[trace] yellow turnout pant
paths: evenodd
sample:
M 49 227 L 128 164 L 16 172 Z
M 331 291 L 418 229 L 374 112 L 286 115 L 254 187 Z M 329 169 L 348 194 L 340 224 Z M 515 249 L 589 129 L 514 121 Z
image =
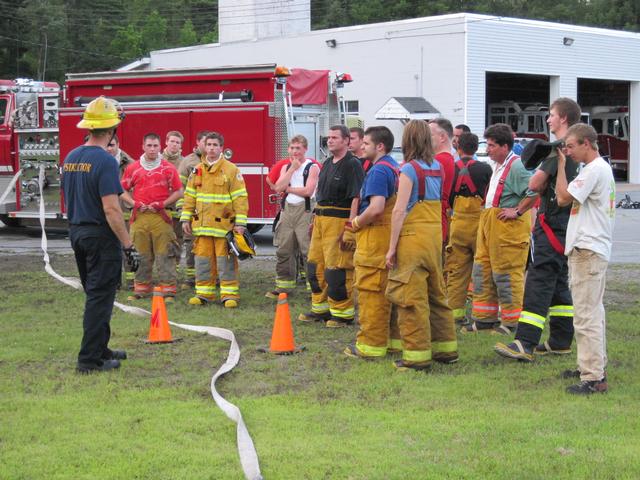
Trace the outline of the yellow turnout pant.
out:
M 472 270 L 476 246 L 477 233 L 480 216 L 482 209 L 482 200 L 479 196 L 469 197 L 457 196 L 454 201 L 453 214 L 450 224 L 449 242 L 445 250 L 445 273 L 449 305 L 453 311 L 454 319 L 462 319 L 465 315 L 465 306 L 469 284 L 471 280 Z
M 402 228 L 397 249 L 397 267 L 389 272 L 386 294 L 389 300 L 398 307 L 398 322 L 402 339 L 403 359 L 405 363 L 424 364 L 439 356 L 446 356 L 457 352 L 457 344 L 454 320 L 446 298 L 442 267 L 442 222 L 440 201 L 423 201 L 416 204 L 408 214 Z
M 210 300 L 216 300 L 216 281 L 219 277 L 220 289 L 220 298 L 223 302 L 229 299 L 239 299 L 238 262 L 237 258 L 229 252 L 227 242 L 224 237 L 202 236 L 195 236 L 193 251 L 195 258 L 196 280 L 195 292 L 197 296 Z
M 339 238 L 343 231 L 346 219 L 320 215 L 315 215 L 313 230 L 309 251 L 307 265 L 308 280 L 312 290 L 312 313 L 325 313 L 329 310 L 333 317 L 345 321 L 353 320 L 355 313 L 352 295 L 353 283 L 353 251 L 344 251 L 340 249 Z
M 528 212 L 518 218 L 510 220 L 501 220 L 496 217 L 502 209 L 495 207 L 485 209 L 481 215 L 478 229 L 476 253 L 472 273 L 474 288 L 472 314 L 474 321 L 492 323 L 497 322 L 499 310 L 503 326 L 516 327 L 522 309 L 524 286 L 524 275 L 529 248 L 531 225 L 530 216 Z

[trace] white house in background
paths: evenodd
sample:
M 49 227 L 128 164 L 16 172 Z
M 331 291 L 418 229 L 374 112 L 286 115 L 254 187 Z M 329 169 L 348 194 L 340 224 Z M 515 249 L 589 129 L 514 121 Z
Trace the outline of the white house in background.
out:
M 486 105 L 497 101 L 516 100 L 548 103 L 560 96 L 575 98 L 585 107 L 600 105 L 629 105 L 631 126 L 629 180 L 640 184 L 640 134 L 640 97 L 640 34 L 547 22 L 464 13 L 313 31 L 304 9 L 310 0 L 301 0 L 302 8 L 275 11 L 274 2 L 250 1 L 253 10 L 235 11 L 231 0 L 220 0 L 220 43 L 155 51 L 138 68 L 202 67 L 275 62 L 291 67 L 331 70 L 350 73 L 355 81 L 343 87 L 342 94 L 349 112 L 358 114 L 367 125 L 384 124 L 392 128 L 398 145 L 402 127 L 400 120 L 376 120 L 376 114 L 389 106 L 389 99 L 420 96 L 454 124 L 464 123 L 481 135 L 487 123 Z

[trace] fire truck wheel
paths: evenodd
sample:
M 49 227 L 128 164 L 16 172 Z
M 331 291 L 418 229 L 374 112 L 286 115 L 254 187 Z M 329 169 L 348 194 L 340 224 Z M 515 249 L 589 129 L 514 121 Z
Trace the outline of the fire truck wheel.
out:
M 23 226 L 21 223 L 20 219 L 14 218 L 12 218 L 7 215 L 0 215 L 0 221 L 5 225 L 8 227 L 15 228 Z
M 252 235 L 256 233 L 262 229 L 264 225 L 262 224 L 248 224 L 247 227 L 247 229 Z

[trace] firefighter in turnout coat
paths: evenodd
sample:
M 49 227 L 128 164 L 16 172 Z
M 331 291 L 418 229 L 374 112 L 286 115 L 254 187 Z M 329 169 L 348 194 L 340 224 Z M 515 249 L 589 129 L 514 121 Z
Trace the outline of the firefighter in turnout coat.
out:
M 220 299 L 226 308 L 237 308 L 239 297 L 238 260 L 229 250 L 225 236 L 232 230 L 242 234 L 246 226 L 248 210 L 248 196 L 243 178 L 238 167 L 224 158 L 222 152 L 224 141 L 222 135 L 214 132 L 206 135 L 205 140 L 206 156 L 189 177 L 185 194 L 181 220 L 185 234 L 194 235 L 193 251 L 195 258 L 196 279 L 195 294 L 188 302 L 193 305 L 203 305 L 216 300 L 216 279 L 220 284 Z

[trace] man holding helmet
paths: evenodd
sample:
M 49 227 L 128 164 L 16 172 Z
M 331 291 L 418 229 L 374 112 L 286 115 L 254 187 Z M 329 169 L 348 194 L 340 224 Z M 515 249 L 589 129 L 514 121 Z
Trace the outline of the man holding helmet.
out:
M 182 214 L 180 219 L 185 234 L 194 236 L 193 252 L 195 256 L 196 279 L 195 294 L 188 302 L 192 305 L 206 305 L 216 299 L 216 278 L 220 280 L 220 298 L 225 308 L 237 308 L 239 299 L 238 258 L 231 253 L 227 239 L 227 234 L 232 231 L 243 237 L 233 236 L 236 241 L 236 248 L 242 248 L 246 242 L 244 238 L 249 207 L 247 190 L 241 173 L 238 167 L 223 157 L 224 140 L 222 135 L 213 131 L 205 136 L 205 155 L 188 178 L 184 199 Z
M 81 373 L 112 370 L 120 367 L 120 360 L 127 359 L 126 352 L 119 350 L 109 350 L 108 345 L 110 337 L 110 320 L 117 287 L 120 281 L 123 249 L 132 272 L 138 269 L 139 255 L 132 243 L 124 223 L 118 196 L 123 192 L 120 184 L 118 166 L 106 149 L 125 115 L 118 110 L 116 101 L 101 96 L 89 103 L 77 127 L 90 131 L 86 143 L 70 152 L 64 161 L 62 171 L 62 183 L 67 214 L 70 226 L 70 238 L 81 280 L 86 296 L 83 324 L 83 336 L 76 370 Z

